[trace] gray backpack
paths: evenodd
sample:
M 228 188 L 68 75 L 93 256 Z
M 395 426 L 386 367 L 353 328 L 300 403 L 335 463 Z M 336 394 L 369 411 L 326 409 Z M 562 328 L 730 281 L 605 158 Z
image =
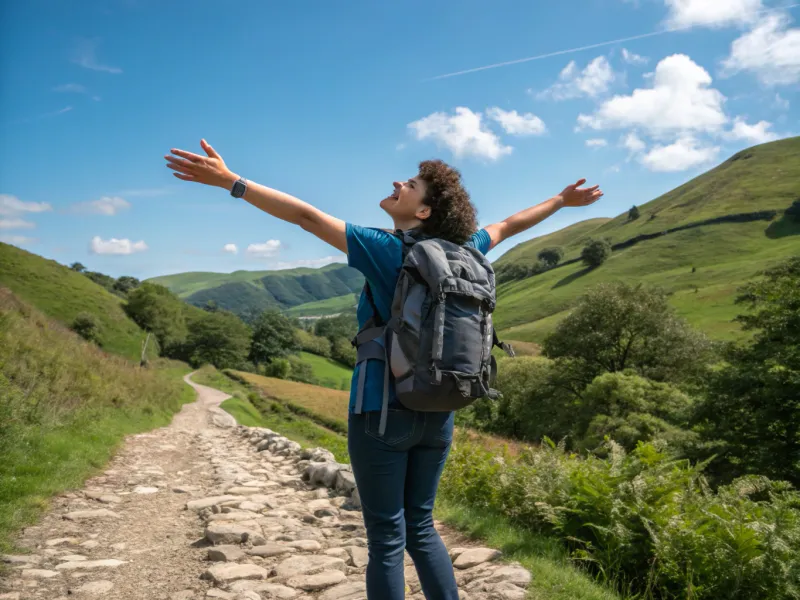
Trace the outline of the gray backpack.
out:
M 394 378 L 397 399 L 407 409 L 428 412 L 444 412 L 460 409 L 483 397 L 497 398 L 500 394 L 492 388 L 496 375 L 496 362 L 491 351 L 495 345 L 514 356 L 510 346 L 499 341 L 492 325 L 492 313 L 495 308 L 495 276 L 491 264 L 479 250 L 439 239 L 422 237 L 413 231 L 393 233 L 403 241 L 403 264 L 395 290 L 389 323 L 384 323 L 375 305 L 368 281 L 364 287 L 364 293 L 372 306 L 373 314 L 353 341 L 360 370 L 357 386 L 355 414 L 362 412 L 367 359 L 385 362 L 382 408 L 378 435 L 385 433 L 388 410 L 390 376 Z

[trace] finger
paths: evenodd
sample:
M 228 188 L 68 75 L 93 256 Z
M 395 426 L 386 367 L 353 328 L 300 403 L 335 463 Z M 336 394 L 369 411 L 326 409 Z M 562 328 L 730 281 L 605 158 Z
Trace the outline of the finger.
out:
M 185 174 L 194 176 L 195 174 L 194 170 L 185 166 L 168 163 L 166 167 Z
M 174 176 L 182 180 L 187 181 L 196 181 L 196 178 L 193 176 L 180 173 L 173 173 Z
M 582 185 L 586 182 L 586 180 L 585 178 L 581 178 L 574 184 L 576 188 Z
M 201 139 L 201 146 L 207 154 L 211 158 L 221 159 L 221 157 L 205 139 Z
M 178 149 L 171 149 L 171 153 L 189 160 L 193 162 L 203 162 L 207 159 L 205 157 Z
M 193 168 L 200 165 L 196 163 L 191 162 L 184 159 L 177 158 L 166 154 L 165 158 L 168 162 L 172 164 L 181 165 L 187 168 Z

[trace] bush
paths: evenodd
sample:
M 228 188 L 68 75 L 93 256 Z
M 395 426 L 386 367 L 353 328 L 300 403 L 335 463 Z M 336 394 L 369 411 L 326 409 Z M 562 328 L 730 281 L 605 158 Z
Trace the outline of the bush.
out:
M 264 366 L 264 375 L 280 379 L 288 379 L 292 373 L 292 365 L 289 359 L 283 358 L 276 358 L 270 363 Z
M 629 211 L 628 215 L 628 219 L 629 221 L 633 221 L 639 219 L 641 215 L 638 207 L 634 205 Z
M 327 338 L 315 335 L 302 329 L 297 329 L 295 333 L 301 350 L 327 358 L 331 358 L 331 342 Z
M 71 329 L 88 342 L 98 343 L 100 336 L 100 331 L 99 322 L 96 316 L 90 313 L 84 312 L 80 312 L 75 318 L 72 324 Z
M 715 493 L 709 490 L 699 466 L 674 460 L 651 444 L 640 444 L 629 454 L 613 442 L 605 442 L 605 458 L 592 455 L 582 459 L 549 442 L 540 448 L 524 448 L 519 456 L 501 455 L 469 440 L 465 433 L 457 437 L 440 484 L 440 494 L 455 502 L 470 504 L 487 512 L 502 514 L 526 529 L 559 537 L 571 552 L 573 559 L 629 597 L 656 598 L 667 600 L 773 600 L 795 598 L 800 568 L 800 495 L 786 484 L 759 477 L 743 478 Z
M 548 268 L 554 268 L 562 259 L 564 254 L 562 249 L 559 247 L 550 247 L 542 250 L 538 253 L 537 257 L 540 262 Z
M 356 364 L 357 356 L 357 351 L 352 345 L 349 339 L 341 337 L 333 339 L 331 354 L 331 358 L 349 367 L 354 368 Z
M 288 360 L 290 364 L 290 372 L 288 378 L 294 381 L 311 384 L 316 384 L 317 382 L 311 365 L 296 356 L 290 356 Z
M 785 210 L 785 215 L 796 221 L 800 221 L 800 198 L 796 199 L 790 207 Z
M 271 362 L 273 359 L 285 357 L 301 348 L 292 322 L 289 318 L 277 311 L 270 310 L 262 312 L 253 324 L 252 338 L 249 357 L 255 364 Z
M 584 264 L 590 268 L 597 268 L 609 258 L 612 252 L 611 243 L 607 240 L 590 240 L 584 247 L 581 253 L 581 258 Z

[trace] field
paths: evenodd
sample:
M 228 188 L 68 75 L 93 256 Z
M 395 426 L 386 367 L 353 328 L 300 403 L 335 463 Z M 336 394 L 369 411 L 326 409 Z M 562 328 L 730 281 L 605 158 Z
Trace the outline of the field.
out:
M 124 312 L 121 299 L 81 274 L 55 262 L 6 244 L 0 243 L 0 288 L 7 287 L 18 297 L 35 307 L 46 315 L 69 327 L 79 313 L 86 312 L 93 314 L 100 323 L 100 345 L 105 350 L 138 362 L 146 335 Z M 155 342 L 151 337 L 148 356 L 153 357 L 157 355 Z
M 356 305 L 355 294 L 346 294 L 324 300 L 302 304 L 288 309 L 284 312 L 289 316 L 295 317 L 314 316 L 325 316 L 338 314 L 343 312 L 352 311 Z
M 352 376 L 352 370 L 345 366 L 331 359 L 306 352 L 301 352 L 300 357 L 302 361 L 311 365 L 314 376 L 320 385 L 337 390 L 349 390 Z
M 579 263 L 569 264 L 531 277 L 499 285 L 495 324 L 507 338 L 540 343 L 588 287 L 603 282 L 620 280 L 662 287 L 671 295 L 670 302 L 688 322 L 717 339 L 738 339 L 744 336 L 732 319 L 741 311 L 734 303 L 737 288 L 767 268 L 800 252 L 800 223 L 791 221 L 781 213 L 799 196 L 795 181 L 800 180 L 800 137 L 756 147 L 739 154 L 711 171 L 651 202 L 639 206 L 641 217 L 629 222 L 627 213 L 608 221 L 596 220 L 578 223 L 558 232 L 532 240 L 513 248 L 494 265 L 498 269 L 514 264 L 533 265 L 539 250 L 549 246 L 561 246 L 565 253 L 565 260 L 576 258 L 588 238 L 607 238 L 614 243 L 709 219 L 758 211 L 777 211 L 775 219 L 709 224 L 657 237 L 614 252 L 609 260 L 597 269 L 589 270 Z

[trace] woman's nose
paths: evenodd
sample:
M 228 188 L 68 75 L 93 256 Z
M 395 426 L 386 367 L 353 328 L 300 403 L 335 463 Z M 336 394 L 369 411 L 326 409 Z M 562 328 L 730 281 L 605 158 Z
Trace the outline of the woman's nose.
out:
M 394 190 L 399 190 L 402 186 L 403 185 L 401 182 L 395 181 L 394 183 L 393 181 L 393 187 L 396 189 Z

